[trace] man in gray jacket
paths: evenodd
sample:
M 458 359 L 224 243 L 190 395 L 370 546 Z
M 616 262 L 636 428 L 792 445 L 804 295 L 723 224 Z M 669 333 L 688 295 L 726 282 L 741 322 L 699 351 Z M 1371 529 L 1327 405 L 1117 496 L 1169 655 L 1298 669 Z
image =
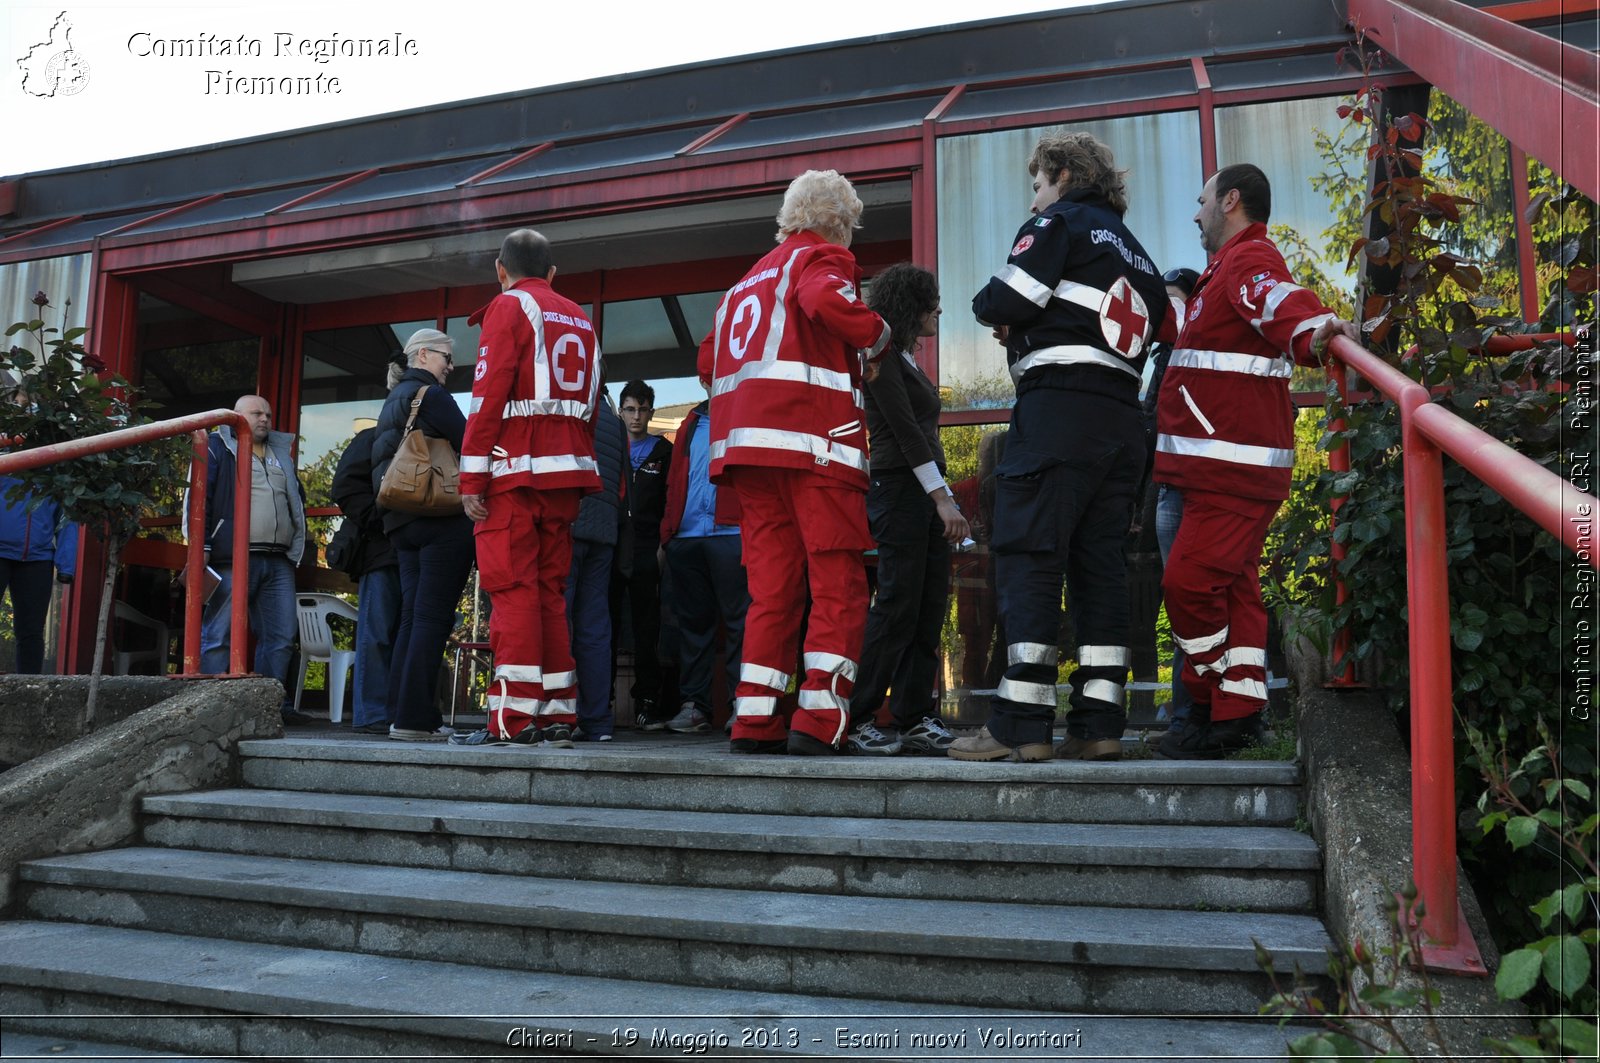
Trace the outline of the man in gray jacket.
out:
M 271 430 L 272 410 L 266 398 L 252 394 L 239 399 L 233 408 L 251 423 L 249 459 L 253 461 L 249 546 L 246 573 L 250 628 L 257 640 L 253 671 L 285 683 L 296 631 L 295 571 L 306 545 L 304 491 L 294 468 L 291 434 Z M 206 559 L 222 580 L 207 602 L 202 621 L 202 673 L 219 674 L 229 670 L 231 601 L 237 565 L 232 553 L 235 470 L 239 448 L 232 427 L 225 424 L 210 435 L 205 501 Z M 282 709 L 285 724 L 305 723 L 310 718 L 293 710 L 287 691 Z

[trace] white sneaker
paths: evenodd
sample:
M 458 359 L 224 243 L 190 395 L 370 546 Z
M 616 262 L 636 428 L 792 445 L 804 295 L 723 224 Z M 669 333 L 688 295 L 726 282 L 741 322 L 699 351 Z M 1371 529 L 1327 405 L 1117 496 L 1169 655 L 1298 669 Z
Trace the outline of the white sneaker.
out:
M 858 725 L 850 734 L 846 745 L 851 753 L 882 756 L 891 756 L 900 753 L 903 747 L 901 735 L 893 729 L 888 732 L 883 731 L 870 721 Z
M 387 735 L 391 740 L 411 742 L 447 742 L 454 733 L 453 727 L 443 726 L 431 731 L 403 728 L 392 724 Z
M 666 725 L 667 729 L 673 732 L 682 734 L 705 733 L 711 731 L 711 725 L 707 716 L 692 704 L 685 704 L 680 710 Z

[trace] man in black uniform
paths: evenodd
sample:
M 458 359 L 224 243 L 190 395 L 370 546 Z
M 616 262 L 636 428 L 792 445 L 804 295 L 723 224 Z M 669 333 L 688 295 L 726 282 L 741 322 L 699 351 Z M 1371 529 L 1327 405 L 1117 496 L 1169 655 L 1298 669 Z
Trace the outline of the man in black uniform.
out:
M 1172 323 L 1161 275 L 1122 220 L 1127 208 L 1125 185 L 1108 147 L 1086 133 L 1056 133 L 1042 137 L 1030 160 L 1036 216 L 1018 232 L 1007 264 L 972 301 L 975 314 L 1004 343 L 1017 394 L 1004 458 L 998 466 L 992 551 L 1008 660 L 987 727 L 976 736 L 959 740 L 948 751 L 953 759 L 1038 761 L 1052 758 L 1062 578 L 1066 574 L 1078 643 L 1067 740 L 1053 754 L 1060 759 L 1118 760 L 1125 717 L 1123 690 L 1129 668 L 1129 614 L 1123 546 L 1144 462 L 1145 443 L 1138 391 L 1147 342 Z
M 664 679 L 659 650 L 661 630 L 661 569 L 658 561 L 659 531 L 666 502 L 666 488 L 673 448 L 670 442 L 649 432 L 655 392 L 644 380 L 631 380 L 624 388 L 619 399 L 620 413 L 628 435 L 628 454 L 626 500 L 632 525 L 632 553 L 627 577 L 620 577 L 614 593 L 612 622 L 614 631 L 619 629 L 621 601 L 627 599 L 633 640 L 635 676 L 630 692 L 638 728 L 647 731 L 664 730 L 669 712 L 663 713 L 659 707 Z

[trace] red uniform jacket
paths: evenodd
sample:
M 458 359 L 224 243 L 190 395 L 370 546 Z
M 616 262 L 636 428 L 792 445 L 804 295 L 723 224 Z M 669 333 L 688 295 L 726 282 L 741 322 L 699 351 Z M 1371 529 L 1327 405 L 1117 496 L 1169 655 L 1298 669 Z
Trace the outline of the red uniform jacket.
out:
M 711 384 L 712 479 L 719 481 L 724 470 L 740 465 L 813 469 L 865 490 L 867 483 L 867 439 L 861 393 L 863 352 L 869 360 L 880 356 L 890 340 L 889 326 L 857 299 L 859 271 L 851 252 L 808 231 L 792 235 L 756 264 L 746 277 L 726 294 L 718 309 L 714 330 L 700 346 L 699 375 Z
M 697 407 L 690 410 L 677 429 L 674 445 L 680 456 L 669 468 L 666 488 L 665 509 L 660 528 L 659 542 L 663 546 L 678 532 L 687 500 L 689 471 L 691 464 L 690 449 L 700 415 Z M 719 524 L 737 526 L 740 522 L 740 511 L 736 491 L 717 490 L 713 519 Z
M 556 293 L 544 279 L 523 279 L 469 319 L 469 324 L 481 321 L 480 348 L 460 462 L 462 494 L 494 495 L 519 487 L 598 490 L 601 485 L 593 448 L 593 423 L 597 415 L 600 353 L 592 324 L 577 305 Z
M 1179 487 L 1279 502 L 1289 495 L 1294 461 L 1293 411 L 1288 388 L 1294 360 L 1315 365 L 1309 351 L 1311 332 L 1333 316 L 1314 293 L 1293 283 L 1283 258 L 1261 223 L 1254 223 L 1225 243 L 1201 276 L 1187 304 L 1186 317 L 1162 381 L 1157 406 L 1157 443 L 1153 479 Z

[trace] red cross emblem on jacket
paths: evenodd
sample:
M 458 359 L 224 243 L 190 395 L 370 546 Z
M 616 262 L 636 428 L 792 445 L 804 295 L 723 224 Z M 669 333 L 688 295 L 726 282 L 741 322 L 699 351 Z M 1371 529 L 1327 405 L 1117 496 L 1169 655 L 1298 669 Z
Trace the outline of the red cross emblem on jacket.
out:
M 1113 348 L 1127 358 L 1137 357 L 1143 347 L 1149 324 L 1149 313 L 1141 297 L 1125 277 L 1119 277 L 1108 291 L 1100 312 L 1102 333 Z

